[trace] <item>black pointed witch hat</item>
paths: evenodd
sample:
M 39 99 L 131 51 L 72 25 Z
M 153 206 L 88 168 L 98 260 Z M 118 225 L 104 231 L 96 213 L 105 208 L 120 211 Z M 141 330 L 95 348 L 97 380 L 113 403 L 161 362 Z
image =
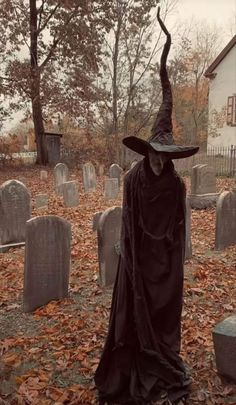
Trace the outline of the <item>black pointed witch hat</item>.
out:
M 162 88 L 162 94 L 163 100 L 152 128 L 152 133 L 150 137 L 147 141 L 134 136 L 130 136 L 123 139 L 123 144 L 129 148 L 142 155 L 146 155 L 151 148 L 158 152 L 168 153 L 170 159 L 186 158 L 198 152 L 199 147 L 195 146 L 182 146 L 175 145 L 173 138 L 172 125 L 172 109 L 173 105 L 171 85 L 168 76 L 166 65 L 167 58 L 171 44 L 171 36 L 160 17 L 160 7 L 158 7 L 157 16 L 158 21 L 167 38 L 162 52 L 160 66 L 160 76 Z

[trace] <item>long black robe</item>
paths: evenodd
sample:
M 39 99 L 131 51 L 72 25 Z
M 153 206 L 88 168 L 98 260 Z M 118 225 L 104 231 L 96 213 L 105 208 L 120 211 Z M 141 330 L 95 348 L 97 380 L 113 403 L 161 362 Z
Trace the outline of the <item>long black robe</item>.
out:
M 125 404 L 147 404 L 152 400 L 157 400 L 167 392 L 170 400 L 175 401 L 186 395 L 190 381 L 187 377 L 183 363 L 179 355 L 180 347 L 180 326 L 182 305 L 183 273 L 185 241 L 185 185 L 175 171 L 172 161 L 166 163 L 160 176 L 156 176 L 150 168 L 148 159 L 146 158 L 126 174 L 124 186 L 123 213 L 121 239 L 121 255 L 113 295 L 108 335 L 100 362 L 95 375 L 95 382 L 99 392 L 99 399 L 103 401 Z

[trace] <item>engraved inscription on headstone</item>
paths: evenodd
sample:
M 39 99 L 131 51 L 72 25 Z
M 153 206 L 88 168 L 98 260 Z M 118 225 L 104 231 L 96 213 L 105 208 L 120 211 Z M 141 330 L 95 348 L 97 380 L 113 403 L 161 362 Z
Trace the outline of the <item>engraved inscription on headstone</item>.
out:
M 63 200 L 66 207 L 74 207 L 78 206 L 79 202 L 78 182 L 76 181 L 68 181 L 70 182 L 66 182 L 61 185 L 62 188 Z
M 101 216 L 98 225 L 98 257 L 99 261 L 100 283 L 104 286 L 112 285 L 115 280 L 118 266 L 119 256 L 117 255 L 116 248 L 117 243 L 120 241 L 121 221 L 122 210 L 121 207 L 111 207 L 105 211 Z
M 84 164 L 82 168 L 83 174 L 83 180 L 84 190 L 85 192 L 94 191 L 96 188 L 96 174 L 95 169 L 92 163 L 88 162 L 89 163 Z
M 25 235 L 26 221 L 28 221 L 31 215 L 31 202 L 30 195 L 27 189 L 24 184 L 16 180 L 10 180 L 3 183 L 0 187 L 0 244 L 5 244 L 13 242 L 23 242 L 25 239 Z
M 71 226 L 69 222 L 62 218 L 55 216 L 44 216 L 37 217 L 27 221 L 26 232 L 25 261 L 23 307 L 25 312 L 32 312 L 37 308 L 46 304 L 52 300 L 62 299 L 68 296 L 69 271 L 70 267 L 70 254 L 71 232 Z
M 54 167 L 53 172 L 53 176 L 54 174 L 56 192 L 58 195 L 62 195 L 62 190 L 60 187 L 60 185 L 68 181 L 69 177 L 69 171 L 67 166 L 63 163 L 59 163 Z
M 116 178 L 112 178 L 108 179 L 105 179 L 104 186 L 104 196 L 106 200 L 115 199 L 116 199 L 119 191 L 118 179 Z
M 114 178 L 118 179 L 118 186 L 120 186 L 120 180 L 121 174 L 123 171 L 121 167 L 117 164 L 112 164 L 109 169 L 109 176 L 110 178 Z
M 221 250 L 228 246 L 232 245 L 236 245 L 236 190 L 231 192 L 227 191 L 223 192 L 220 196 L 217 202 L 216 211 L 216 225 L 215 242 L 215 246 L 216 250 Z

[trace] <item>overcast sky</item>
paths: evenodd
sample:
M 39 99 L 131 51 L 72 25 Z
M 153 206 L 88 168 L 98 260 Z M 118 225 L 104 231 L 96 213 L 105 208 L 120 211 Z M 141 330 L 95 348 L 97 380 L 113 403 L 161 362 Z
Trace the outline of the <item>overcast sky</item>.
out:
M 171 26 L 175 26 L 182 20 L 189 23 L 193 20 L 193 26 L 195 21 L 202 20 L 211 25 L 218 25 L 221 33 L 222 39 L 219 51 L 223 49 L 229 41 L 236 33 L 236 0 L 178 0 L 178 4 L 171 16 L 168 16 L 167 27 L 172 30 Z M 8 125 L 4 126 L 10 128 L 22 115 L 22 112 L 15 115 L 15 119 Z
M 177 8 L 178 10 L 172 18 L 175 19 L 179 16 L 181 18 L 191 20 L 192 18 L 197 19 L 206 20 L 209 24 L 213 24 L 220 25 L 223 29 L 223 36 L 222 41 L 227 42 L 232 36 L 236 34 L 236 0 L 179 0 Z M 224 42 L 223 46 L 226 44 Z

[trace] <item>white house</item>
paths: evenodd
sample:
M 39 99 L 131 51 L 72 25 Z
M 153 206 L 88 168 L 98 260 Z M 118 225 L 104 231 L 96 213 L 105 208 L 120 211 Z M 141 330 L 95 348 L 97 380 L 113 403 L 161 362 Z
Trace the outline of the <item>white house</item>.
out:
M 208 149 L 213 146 L 220 146 L 229 147 L 232 145 L 236 145 L 236 34 L 227 45 L 220 53 L 206 71 L 205 76 L 210 79 L 209 84 L 209 101 L 208 136 Z

